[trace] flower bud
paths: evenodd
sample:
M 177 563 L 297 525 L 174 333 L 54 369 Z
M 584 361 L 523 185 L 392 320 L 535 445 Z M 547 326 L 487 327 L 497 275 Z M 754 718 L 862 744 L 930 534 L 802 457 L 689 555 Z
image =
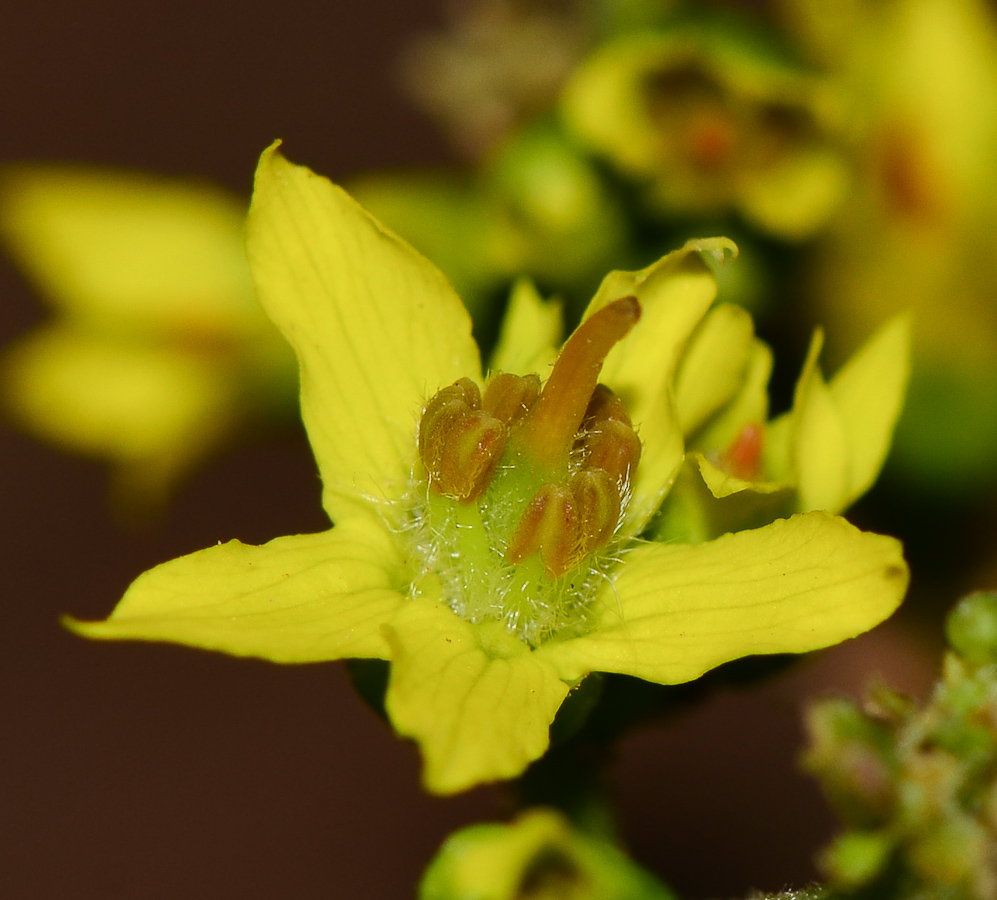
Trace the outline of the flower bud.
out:
M 948 641 L 952 648 L 972 664 L 979 665 L 997 661 L 997 592 L 985 592 L 981 591 L 970 594 L 963 598 L 948 615 L 945 628 Z

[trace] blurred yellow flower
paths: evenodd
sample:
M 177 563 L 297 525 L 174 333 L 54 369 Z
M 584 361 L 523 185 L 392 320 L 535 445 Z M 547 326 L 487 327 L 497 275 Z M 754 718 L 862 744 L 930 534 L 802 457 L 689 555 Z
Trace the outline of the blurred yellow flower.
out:
M 5 406 L 26 429 L 67 449 L 111 462 L 117 496 L 126 503 L 155 506 L 187 471 L 249 419 L 292 402 L 297 381 L 293 354 L 256 302 L 243 247 L 244 205 L 213 186 L 142 175 L 67 167 L 34 165 L 7 168 L 0 176 L 0 240 L 57 315 L 8 347 L 2 363 Z
M 997 226 L 997 30 L 992 7 L 981 0 L 893 0 L 862 4 L 837 74 L 853 102 L 854 146 L 861 165 L 857 183 L 814 255 L 809 288 L 817 301 L 816 318 L 828 322 L 838 357 L 883 321 L 904 310 L 913 314 L 915 363 L 908 407 L 897 433 L 897 459 L 921 486 L 974 487 L 997 478 L 997 259 L 991 238 Z
M 677 28 L 624 35 L 601 46 L 575 71 L 563 94 L 563 112 L 568 127 L 583 144 L 607 159 L 628 176 L 646 184 L 651 204 L 667 215 L 711 215 L 736 211 L 758 230 L 786 239 L 805 239 L 822 227 L 842 197 L 850 176 L 846 160 L 831 131 L 826 86 L 807 73 L 756 49 L 750 41 L 717 29 Z

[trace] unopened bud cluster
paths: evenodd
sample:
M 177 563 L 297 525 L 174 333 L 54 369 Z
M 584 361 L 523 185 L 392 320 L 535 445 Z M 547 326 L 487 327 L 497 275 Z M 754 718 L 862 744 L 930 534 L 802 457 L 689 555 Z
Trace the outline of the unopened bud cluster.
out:
M 484 616 L 498 617 L 531 643 L 563 624 L 564 601 L 572 605 L 588 575 L 583 571 L 593 554 L 609 545 L 623 518 L 632 475 L 641 457 L 641 444 L 622 401 L 596 378 L 606 353 L 638 320 L 641 308 L 634 298 L 623 298 L 593 315 L 569 340 L 544 386 L 537 375 L 494 374 L 482 392 L 469 377 L 441 389 L 427 401 L 419 426 L 418 446 L 429 495 L 430 531 L 435 541 L 433 565 L 439 570 L 441 554 L 453 560 L 449 589 L 454 610 L 475 620 Z M 472 589 L 487 595 L 485 605 L 467 599 Z
M 824 855 L 824 865 L 834 892 L 887 898 L 936 897 L 976 900 L 997 896 L 997 593 L 981 593 L 964 598 L 947 620 L 952 652 L 947 655 L 941 680 L 929 702 L 922 708 L 883 688 L 873 693 L 864 709 L 846 700 L 825 701 L 810 711 L 811 746 L 805 760 L 848 827 Z

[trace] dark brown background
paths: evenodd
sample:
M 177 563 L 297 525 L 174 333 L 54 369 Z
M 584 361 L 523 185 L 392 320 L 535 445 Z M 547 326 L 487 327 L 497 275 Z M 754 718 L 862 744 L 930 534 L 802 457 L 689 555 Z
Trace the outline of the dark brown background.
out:
M 444 835 L 461 824 L 501 813 L 505 803 L 496 789 L 447 800 L 425 797 L 417 787 L 418 759 L 352 693 L 340 664 L 284 668 L 165 646 L 87 644 L 60 629 L 58 615 L 104 616 L 133 577 L 156 562 L 235 536 L 249 542 L 325 527 L 314 468 L 305 441 L 296 433 L 264 439 L 210 465 L 182 490 L 165 519 L 142 531 L 123 529 L 108 512 L 102 467 L 59 453 L 5 428 L 0 433 L 3 583 L 0 606 L 0 898 L 404 898 Z M 372 168 L 447 160 L 446 145 L 395 90 L 392 63 L 407 34 L 441 21 L 437 0 L 289 1 L 280 5 L 242 0 L 104 0 L 96 4 L 40 0 L 6 5 L 0 16 L 0 162 L 25 159 L 71 160 L 204 176 L 245 194 L 259 150 L 279 135 L 289 156 L 337 179 Z M 798 699 L 828 681 L 855 690 L 875 668 L 911 687 L 924 686 L 926 671 L 911 664 L 910 637 L 896 628 L 842 649 L 748 695 L 726 693 L 678 723 L 628 739 L 613 774 L 633 852 L 692 897 L 743 893 L 752 886 L 775 890 L 810 875 L 809 857 L 831 827 L 815 789 L 792 769 L 800 741 Z M 0 340 L 6 341 L 45 315 L 11 267 L 0 260 Z

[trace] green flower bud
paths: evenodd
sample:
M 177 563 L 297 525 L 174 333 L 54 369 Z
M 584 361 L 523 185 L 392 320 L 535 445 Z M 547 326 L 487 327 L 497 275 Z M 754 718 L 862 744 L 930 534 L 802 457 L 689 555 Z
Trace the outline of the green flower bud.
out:
M 834 883 L 849 888 L 859 887 L 869 883 L 884 869 L 893 848 L 893 842 L 887 833 L 879 832 L 866 832 L 859 831 L 846 833 L 838 837 L 820 858 L 821 866 Z
M 420 885 L 418 900 L 674 900 L 672 893 L 649 873 L 640 868 L 612 843 L 576 831 L 561 814 L 549 809 L 534 809 L 526 812 L 509 825 L 479 824 L 459 831 L 448 839 L 428 868 Z
M 987 591 L 971 593 L 962 599 L 950 613 L 946 621 L 946 636 L 950 645 L 970 662 L 978 665 L 997 662 L 997 592 Z

